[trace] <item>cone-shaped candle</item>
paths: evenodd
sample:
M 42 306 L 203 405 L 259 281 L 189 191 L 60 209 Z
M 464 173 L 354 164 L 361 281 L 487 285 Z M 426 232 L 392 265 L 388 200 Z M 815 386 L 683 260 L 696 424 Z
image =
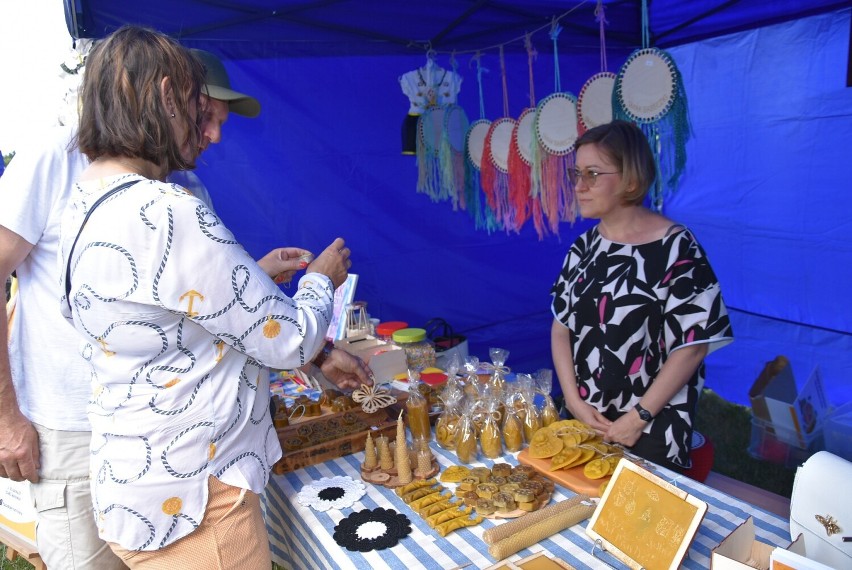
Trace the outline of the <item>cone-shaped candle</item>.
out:
M 404 424 L 402 418 L 402 412 L 400 412 L 397 423 L 397 434 L 395 454 L 396 456 L 396 466 L 398 478 L 400 484 L 409 484 L 413 479 L 409 453 L 406 441 Z
M 363 465 L 363 468 L 367 470 L 374 470 L 378 465 L 375 445 L 370 432 L 368 432 L 365 447 L 365 457 Z

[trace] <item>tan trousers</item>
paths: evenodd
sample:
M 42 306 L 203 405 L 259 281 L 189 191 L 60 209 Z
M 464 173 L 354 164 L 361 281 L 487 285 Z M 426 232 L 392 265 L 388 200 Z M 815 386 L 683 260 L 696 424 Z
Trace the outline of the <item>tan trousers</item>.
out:
M 53 430 L 34 423 L 38 433 L 41 465 L 39 471 L 40 481 L 31 487 L 35 507 L 38 514 L 36 534 L 39 555 L 50 570 L 116 570 L 127 568 L 99 536 L 92 509 L 89 474 L 89 446 L 92 433 Z
M 268 534 L 261 510 L 259 496 L 249 491 L 224 484 L 211 475 L 208 479 L 209 493 L 208 502 L 202 522 L 195 531 L 162 549 L 151 551 L 128 551 L 113 542 L 109 544 L 112 549 L 131 569 L 146 570 L 173 570 L 179 568 L 195 568 L 209 570 L 269 570 L 271 566 L 271 556 L 269 547 Z

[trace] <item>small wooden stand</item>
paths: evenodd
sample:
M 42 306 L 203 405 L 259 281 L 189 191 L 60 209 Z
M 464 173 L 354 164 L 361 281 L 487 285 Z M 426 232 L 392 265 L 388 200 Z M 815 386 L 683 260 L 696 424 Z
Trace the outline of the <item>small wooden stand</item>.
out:
M 653 568 L 677 570 L 682 562 L 708 508 L 706 503 L 622 457 L 586 529 L 586 533 L 597 545 L 634 570 Z
M 16 538 L 15 536 L 0 526 L 0 542 L 6 545 L 5 558 L 12 562 L 16 557 L 20 557 L 34 566 L 35 570 L 46 570 L 46 565 L 42 560 L 34 545 Z
M 403 485 L 400 482 L 395 468 L 384 470 L 378 467 L 369 470 L 364 468 L 362 464 L 361 471 L 362 479 L 366 482 L 384 486 L 390 488 L 395 488 Z M 418 475 L 412 474 L 413 480 L 422 480 L 432 478 L 439 472 L 440 468 L 437 461 L 433 456 L 432 461 L 432 468 L 426 475 Z

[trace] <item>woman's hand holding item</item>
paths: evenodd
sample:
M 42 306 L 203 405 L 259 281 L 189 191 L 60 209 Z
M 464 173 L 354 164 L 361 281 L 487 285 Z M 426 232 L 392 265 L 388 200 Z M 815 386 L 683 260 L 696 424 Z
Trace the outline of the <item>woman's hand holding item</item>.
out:
M 356 389 L 363 385 L 373 385 L 372 372 L 368 365 L 361 359 L 341 349 L 334 348 L 319 367 L 324 376 L 334 383 L 342 390 L 351 390 Z
M 325 275 L 330 278 L 336 290 L 348 277 L 348 270 L 351 266 L 351 262 L 349 258 L 350 252 L 349 248 L 345 246 L 345 241 L 341 238 L 336 238 L 308 267 L 306 272 L 317 272 Z
M 281 247 L 271 251 L 258 261 L 258 265 L 274 280 L 276 284 L 289 283 L 294 276 L 298 271 L 307 267 L 309 263 L 313 260 L 313 256 L 310 251 L 304 249 L 293 247 Z

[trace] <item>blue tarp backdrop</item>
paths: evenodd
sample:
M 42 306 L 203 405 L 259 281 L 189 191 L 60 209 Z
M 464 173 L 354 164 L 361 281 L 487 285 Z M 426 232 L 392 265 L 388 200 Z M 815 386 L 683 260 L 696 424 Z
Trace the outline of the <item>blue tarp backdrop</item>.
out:
M 400 154 L 400 126 L 409 106 L 397 77 L 426 63 L 423 54 L 322 54 L 309 57 L 283 56 L 276 42 L 187 37 L 183 43 L 222 55 L 236 89 L 256 95 L 264 107 L 257 120 L 232 116 L 225 128 L 225 142 L 207 150 L 197 173 L 208 186 L 218 213 L 254 257 L 283 244 L 319 250 L 341 235 L 352 249 L 353 271 L 360 276 L 356 299 L 367 301 L 370 316 L 422 325 L 431 317 L 443 317 L 470 340 L 471 353 L 487 360 L 489 346 L 509 349 L 508 366 L 522 373 L 550 367 L 550 289 L 572 240 L 591 223 L 562 224 L 559 235 L 540 240 L 529 222 L 519 234 L 476 230 L 469 214 L 416 192 L 416 158 Z M 678 191 L 666 199 L 664 213 L 691 228 L 703 245 L 721 281 L 737 341 L 708 357 L 707 386 L 731 401 L 748 404 L 747 390 L 766 362 L 780 354 L 788 355 L 801 382 L 819 364 L 833 404 L 852 400 L 852 309 L 852 184 L 848 173 L 852 150 L 852 88 L 846 87 L 851 9 L 844 8 L 800 19 L 668 47 L 684 79 L 693 133 L 687 146 L 688 163 Z M 591 49 L 559 51 L 561 89 L 575 93 L 601 67 L 596 42 Z M 517 50 L 506 57 L 509 111 L 515 119 L 530 103 L 527 55 Z M 485 118 L 493 120 L 503 115 L 503 93 L 497 52 L 483 52 Z M 543 31 L 532 38 L 539 55 L 532 66 L 538 100 L 554 91 L 554 62 L 551 41 Z M 464 78 L 458 100 L 471 121 L 480 118 L 476 73 L 469 54 L 459 54 L 457 72 Z M 631 50 L 619 45 L 609 52 L 609 71 L 617 71 Z M 449 55 L 438 53 L 437 64 L 449 68 Z

